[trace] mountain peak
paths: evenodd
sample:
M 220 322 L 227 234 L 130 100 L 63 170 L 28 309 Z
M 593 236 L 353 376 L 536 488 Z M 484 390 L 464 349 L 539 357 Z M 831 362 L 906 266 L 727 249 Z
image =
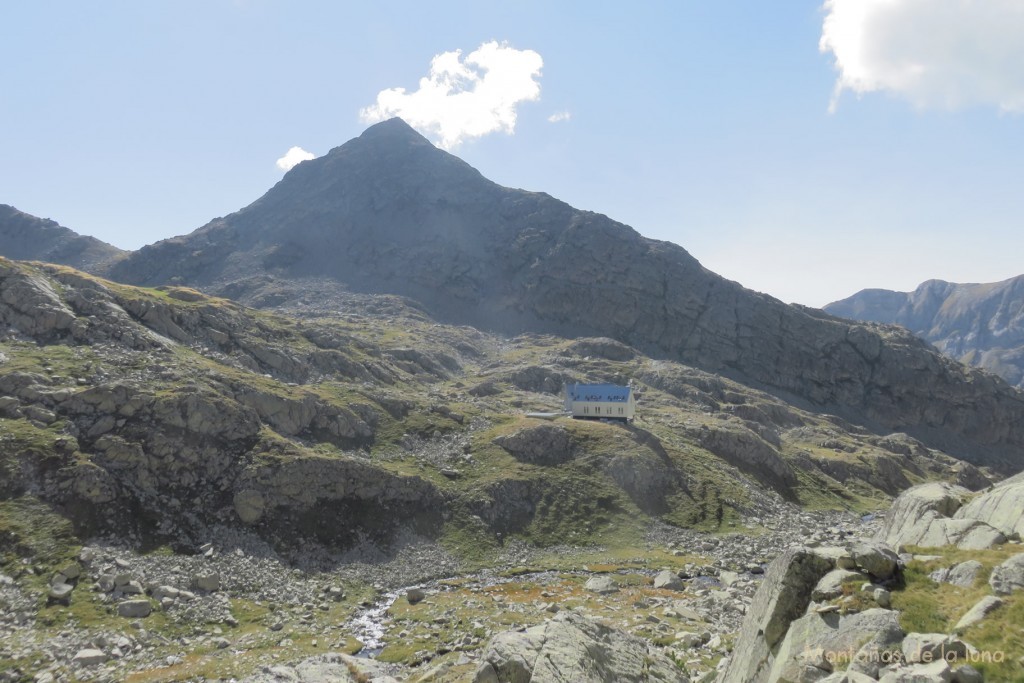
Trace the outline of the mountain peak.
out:
M 401 139 L 419 142 L 430 142 L 425 137 L 418 132 L 400 117 L 395 117 L 370 126 L 358 138 L 368 140 L 381 139 Z
M 15 259 L 45 261 L 63 264 L 94 272 L 104 272 L 111 264 L 127 255 L 124 251 L 92 237 L 81 235 L 49 219 L 44 219 L 23 212 L 10 205 L 0 204 L 0 255 Z

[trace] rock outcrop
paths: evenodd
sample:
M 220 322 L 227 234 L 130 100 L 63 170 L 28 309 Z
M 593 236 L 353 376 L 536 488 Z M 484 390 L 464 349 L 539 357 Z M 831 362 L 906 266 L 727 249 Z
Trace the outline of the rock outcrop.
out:
M 1024 473 L 1000 482 L 991 489 L 974 498 L 955 512 L 954 517 L 958 519 L 974 519 L 979 520 L 997 529 L 1009 538 L 1024 538 Z
M 308 658 L 296 663 L 265 667 L 261 672 L 245 678 L 245 683 L 324 683 L 328 681 L 339 683 L 397 683 L 398 679 L 391 676 L 389 667 L 371 659 L 354 657 L 339 653 L 331 653 Z
M 1024 590 L 1024 552 L 1012 557 L 993 569 L 989 582 L 992 589 L 997 595 L 1009 595 L 1017 591 Z
M 832 314 L 857 320 L 899 324 L 931 343 L 951 357 L 973 366 L 980 367 L 999 375 L 1018 388 L 1024 388 L 1024 275 L 1000 282 L 980 284 L 958 284 L 935 280 L 924 282 L 913 293 L 873 289 L 864 290 L 846 299 L 825 306 L 825 310 Z
M 552 425 L 540 425 L 520 430 L 510 435 L 495 438 L 494 443 L 500 446 L 516 458 L 525 462 L 543 465 L 556 465 L 569 461 L 573 456 L 573 445 L 571 436 L 564 428 Z
M 563 611 L 544 623 L 521 631 L 511 631 L 495 635 L 485 650 L 473 683 L 558 683 L 566 681 L 597 683 L 642 683 L 658 681 L 678 683 L 687 683 L 688 679 L 666 656 L 653 649 L 643 640 L 609 627 L 572 611 Z
M 803 615 L 811 600 L 811 592 L 822 577 L 834 567 L 834 560 L 804 547 L 787 551 L 770 564 L 765 574 L 765 578 L 748 611 L 727 668 L 720 683 L 761 683 L 771 680 L 770 675 L 776 661 L 779 645 L 786 635 L 791 623 Z
M 893 546 L 913 546 L 936 547 L 952 545 L 965 549 L 981 549 L 993 547 L 1007 541 L 1006 536 L 998 529 L 978 519 L 961 516 L 954 517 L 961 509 L 971 492 L 964 488 L 942 483 L 932 483 L 918 486 L 906 491 L 897 498 L 886 515 L 885 522 L 877 538 Z M 991 494 L 982 494 L 975 502 L 982 499 Z M 986 510 L 992 507 L 982 504 Z
M 899 575 L 903 561 L 912 561 L 912 556 L 897 556 L 891 547 L 875 542 L 859 542 L 846 551 L 840 548 L 791 549 L 771 564 L 746 617 L 721 683 L 792 683 L 798 681 L 822 681 L 830 683 L 968 681 L 986 680 L 967 663 L 978 650 L 960 637 L 1004 607 L 1006 596 L 1024 589 L 1024 553 L 1018 553 L 992 569 L 989 582 L 993 594 L 983 597 L 949 626 L 949 633 L 905 633 L 900 625 L 900 614 L 890 608 L 890 591 L 904 590 Z M 995 529 L 973 518 L 952 519 L 972 494 L 965 489 L 946 484 L 927 484 L 910 489 L 896 500 L 878 536 L 884 540 L 923 545 L 946 538 L 948 547 L 971 537 L 950 532 L 966 523 L 976 523 L 1006 539 Z M 932 572 L 932 580 L 974 588 L 983 564 L 973 560 Z M 861 585 L 860 592 L 871 596 L 879 607 L 846 609 L 852 602 L 844 584 Z M 985 496 L 1003 500 L 999 489 L 1019 485 L 1019 476 L 990 491 L 976 496 L 977 510 L 992 510 L 996 507 Z

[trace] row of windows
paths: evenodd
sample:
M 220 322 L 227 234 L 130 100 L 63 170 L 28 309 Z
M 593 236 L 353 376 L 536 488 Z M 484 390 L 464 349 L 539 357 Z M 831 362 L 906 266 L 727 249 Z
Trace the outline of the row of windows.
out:
M 614 415 L 616 409 L 611 407 L 607 407 L 604 414 L 609 415 Z M 602 414 L 600 406 L 594 406 L 594 415 Z M 617 415 L 624 415 L 624 408 L 620 406 L 621 407 L 617 407 Z M 583 406 L 583 414 L 589 414 L 589 406 Z

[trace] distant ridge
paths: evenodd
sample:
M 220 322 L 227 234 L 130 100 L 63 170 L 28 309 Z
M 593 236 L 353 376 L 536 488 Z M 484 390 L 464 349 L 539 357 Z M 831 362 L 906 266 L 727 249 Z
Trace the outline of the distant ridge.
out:
M 42 261 L 67 265 L 89 272 L 102 273 L 116 261 L 125 256 L 127 252 L 92 237 L 81 235 L 48 219 L 39 218 L 23 212 L 11 206 L 0 204 L 0 255 L 13 259 Z
M 966 369 L 902 330 L 854 324 L 811 309 L 791 306 L 713 274 L 678 245 L 644 238 L 629 227 L 596 213 L 578 210 L 545 194 L 500 187 L 454 156 L 436 148 L 399 118 L 369 127 L 362 135 L 318 158 L 300 163 L 260 199 L 187 235 L 146 246 L 114 266 L 111 276 L 134 285 L 180 284 L 197 287 L 256 305 L 286 305 L 311 287 L 408 296 L 437 320 L 510 333 L 535 332 L 615 338 L 655 357 L 672 358 L 808 404 L 883 433 L 902 430 L 964 459 L 1017 472 L 1024 464 L 1024 430 L 1013 425 L 1024 425 L 1024 396 L 991 375 Z
M 933 344 L 946 354 L 969 365 L 982 368 L 999 375 L 1015 386 L 1024 389 L 1024 275 L 998 282 L 982 284 L 959 284 L 936 280 L 925 281 L 914 292 L 899 292 L 881 289 L 868 289 L 824 307 L 829 312 L 849 319 L 898 324 Z

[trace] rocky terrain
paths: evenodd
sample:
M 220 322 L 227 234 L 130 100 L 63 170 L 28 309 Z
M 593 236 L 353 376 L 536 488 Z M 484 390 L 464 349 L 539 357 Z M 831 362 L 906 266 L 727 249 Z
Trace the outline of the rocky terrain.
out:
M 792 681 L 860 682 L 877 680 L 893 683 L 917 681 L 1016 681 L 1024 678 L 1024 553 L 1020 543 L 1021 512 L 1024 508 L 1024 477 L 1018 476 L 978 495 L 951 485 L 927 484 L 909 489 L 894 502 L 875 540 L 842 547 L 791 548 L 770 566 L 747 615 L 721 681 L 741 683 Z
M 300 680 L 306 675 L 390 676 L 396 680 L 468 680 L 505 671 L 510 627 L 526 628 L 538 650 L 521 661 L 584 661 L 589 638 L 621 645 L 625 655 L 585 666 L 608 681 L 671 671 L 678 679 L 711 680 L 727 655 L 767 562 L 790 546 L 839 543 L 874 529 L 858 519 L 917 481 L 959 481 L 961 494 L 989 486 L 993 476 L 902 434 L 879 435 L 676 362 L 651 359 L 616 341 L 533 335 L 509 338 L 437 324 L 403 299 L 351 296 L 334 302 L 345 313 L 324 319 L 313 307 L 303 315 L 261 312 L 178 286 L 139 290 L 63 267 L 0 261 L 0 445 L 3 489 L 0 504 L 0 611 L 9 628 L 0 651 L 9 680 L 51 680 Z M 631 382 L 641 395 L 642 418 L 633 425 L 526 419 L 525 412 L 557 410 L 566 380 Z M 992 505 L 1013 510 L 1016 498 Z
M 996 283 L 976 284 L 959 284 L 933 280 L 922 283 L 914 292 L 899 292 L 877 289 L 864 290 L 846 299 L 829 304 L 825 308 L 829 313 L 851 319 L 901 325 L 934 345 L 949 356 L 970 366 L 982 368 L 1000 376 L 1018 388 L 1024 388 L 1024 275 Z
M 38 218 L 20 211 L 11 206 L 0 204 L 0 254 L 13 259 L 42 261 L 63 264 L 91 272 L 102 272 L 110 268 L 113 263 L 127 255 L 125 251 L 91 237 L 81 235 L 51 220 Z

